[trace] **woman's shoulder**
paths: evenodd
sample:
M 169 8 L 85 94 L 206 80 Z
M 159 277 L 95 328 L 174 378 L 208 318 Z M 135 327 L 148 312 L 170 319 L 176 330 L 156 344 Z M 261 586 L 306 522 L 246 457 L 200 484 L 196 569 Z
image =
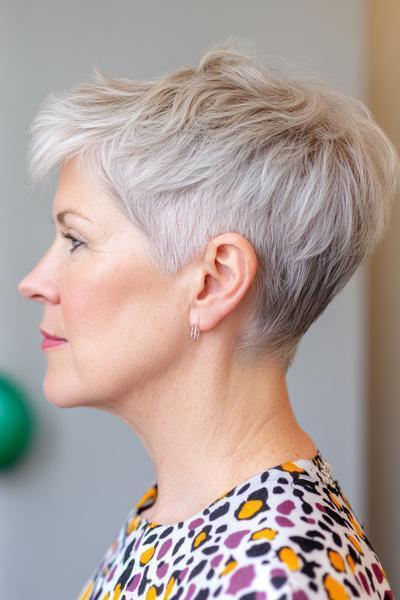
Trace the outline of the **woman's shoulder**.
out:
M 288 598 L 296 597 L 303 599 L 315 597 L 343 598 L 358 597 L 368 594 L 374 597 L 391 598 L 390 586 L 384 569 L 366 534 L 364 526 L 357 517 L 338 480 L 333 479 L 331 466 L 319 452 L 314 459 L 296 461 L 282 465 L 272 471 L 274 475 L 252 487 L 239 510 L 255 508 L 258 502 L 256 519 L 244 521 L 236 520 L 233 526 L 238 534 L 245 524 L 248 528 L 248 534 L 241 548 L 239 561 L 254 569 L 253 591 L 274 590 L 283 597 L 286 591 Z M 241 513 L 236 511 L 235 516 L 239 517 Z

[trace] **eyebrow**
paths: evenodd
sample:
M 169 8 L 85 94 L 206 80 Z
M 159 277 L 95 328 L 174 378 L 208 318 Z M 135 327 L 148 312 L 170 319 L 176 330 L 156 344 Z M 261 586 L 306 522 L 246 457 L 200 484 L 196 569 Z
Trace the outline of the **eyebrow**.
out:
M 89 219 L 77 211 L 71 209 L 67 209 L 57 214 L 56 218 L 59 223 L 64 225 L 65 221 L 65 216 L 68 214 L 74 214 L 86 220 L 90 221 L 90 219 Z M 51 221 L 54 225 L 54 220 L 52 216 Z

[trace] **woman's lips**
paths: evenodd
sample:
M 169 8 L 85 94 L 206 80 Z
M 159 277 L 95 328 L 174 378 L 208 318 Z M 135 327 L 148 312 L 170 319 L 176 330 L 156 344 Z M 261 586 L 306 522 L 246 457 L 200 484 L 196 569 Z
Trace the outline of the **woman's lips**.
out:
M 44 350 L 58 346 L 62 345 L 68 342 L 66 341 L 68 340 L 58 339 L 53 339 L 46 337 L 45 337 L 42 342 L 41 347 L 42 350 Z
M 44 338 L 41 345 L 42 350 L 50 349 L 51 348 L 64 344 L 68 341 L 67 340 L 63 338 L 59 338 L 49 333 L 41 328 L 39 329 L 44 337 Z

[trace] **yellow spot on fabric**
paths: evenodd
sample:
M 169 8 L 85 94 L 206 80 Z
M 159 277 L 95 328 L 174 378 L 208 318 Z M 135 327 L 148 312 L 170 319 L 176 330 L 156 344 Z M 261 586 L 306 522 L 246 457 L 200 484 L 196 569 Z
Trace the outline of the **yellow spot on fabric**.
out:
M 355 537 L 349 534 L 346 534 L 346 536 L 356 549 L 360 554 L 363 554 L 363 552 L 360 544 L 356 539 Z
M 200 532 L 195 538 L 193 543 L 194 547 L 197 547 L 201 545 L 207 537 L 205 532 Z
M 146 600 L 153 600 L 157 598 L 157 594 L 155 586 L 151 586 L 148 590 L 145 597 Z
M 233 571 L 236 567 L 238 563 L 234 560 L 232 560 L 227 563 L 224 569 L 221 573 L 220 575 L 223 576 L 228 574 Z
M 349 519 L 355 531 L 360 537 L 365 538 L 365 534 L 361 526 L 354 516 L 353 514 L 349 514 Z
M 328 556 L 331 563 L 334 568 L 338 571 L 342 572 L 346 571 L 346 569 L 344 561 L 340 554 L 334 550 L 329 550 L 328 552 Z
M 151 486 L 143 495 L 137 503 L 136 505 L 136 509 L 139 509 L 151 499 L 153 500 L 155 499 L 157 494 L 155 486 Z
M 294 552 L 292 548 L 288 547 L 283 547 L 278 551 L 278 555 L 281 561 L 286 564 L 288 568 L 292 571 L 296 571 L 300 569 L 301 563 L 298 555 Z
M 350 600 L 350 597 L 345 589 L 342 584 L 333 577 L 331 575 L 327 575 L 324 579 L 324 585 L 326 589 L 328 596 L 329 600 Z
M 290 462 L 283 463 L 281 466 L 285 471 L 294 472 L 304 472 L 304 468 L 301 467 L 290 461 Z
M 140 522 L 140 517 L 136 515 L 136 516 L 131 519 L 128 524 L 127 531 L 128 536 L 132 531 L 136 530 Z
M 121 593 L 122 588 L 122 584 L 120 583 L 118 583 L 118 584 L 114 590 L 114 594 L 113 595 L 112 600 L 119 600 Z
M 277 531 L 273 529 L 269 528 L 265 528 L 260 530 L 253 533 L 251 537 L 251 539 L 265 539 L 272 540 L 276 537 L 277 533 Z
M 148 563 L 151 559 L 154 554 L 155 550 L 155 548 L 156 547 L 152 546 L 143 552 L 142 553 L 140 557 L 140 563 L 143 565 Z
M 107 593 L 103 596 L 102 600 L 109 600 L 109 592 L 105 592 Z
M 238 519 L 245 519 L 250 518 L 256 514 L 262 508 L 263 504 L 261 500 L 249 500 L 251 501 L 246 501 L 243 505 L 238 514 Z
M 176 580 L 175 577 L 171 577 L 168 582 L 167 586 L 166 587 L 165 593 L 163 597 L 163 600 L 168 600 L 171 594 Z
M 355 573 L 356 565 L 353 558 L 350 554 L 347 554 L 346 557 L 347 563 L 348 563 L 353 574 Z
M 329 496 L 333 503 L 335 504 L 337 508 L 341 509 L 342 507 L 342 505 L 337 496 L 331 492 L 329 492 Z
M 78 600 L 88 600 L 94 588 L 94 583 L 92 580 L 87 586 L 83 592 L 80 596 Z

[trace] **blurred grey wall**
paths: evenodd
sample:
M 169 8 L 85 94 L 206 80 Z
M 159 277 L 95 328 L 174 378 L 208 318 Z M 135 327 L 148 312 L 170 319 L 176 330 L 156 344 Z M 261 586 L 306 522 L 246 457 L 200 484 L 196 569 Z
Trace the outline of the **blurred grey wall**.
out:
M 47 92 L 65 89 L 88 79 L 94 65 L 110 75 L 142 79 L 197 62 L 209 47 L 231 36 L 255 43 L 259 57 L 276 66 L 283 62 L 317 73 L 343 91 L 365 101 L 365 6 L 362 0 L 258 0 L 231 0 L 119 2 L 92 1 L 63 3 L 40 0 L 33 3 L 1 0 L 0 40 L 3 92 L 0 97 L 2 133 L 1 151 L 0 256 L 1 331 L 0 370 L 18 379 L 27 391 L 39 419 L 39 434 L 27 457 L 11 471 L 0 475 L 0 597 L 16 599 L 67 600 L 75 598 L 118 530 L 125 517 L 153 477 L 153 468 L 140 442 L 128 427 L 108 414 L 84 408 L 64 411 L 48 403 L 41 390 L 47 361 L 40 349 L 41 337 L 38 332 L 43 306 L 19 297 L 16 284 L 46 251 L 54 236 L 50 215 L 56 180 L 55 176 L 41 191 L 31 192 L 25 168 L 25 155 L 30 123 Z M 366 512 L 366 392 L 365 385 L 366 333 L 365 270 L 363 266 L 301 341 L 297 358 L 288 376 L 289 390 L 297 417 L 331 465 L 361 522 L 365 521 Z
M 384 565 L 391 578 L 396 598 L 400 597 L 400 517 L 398 508 L 400 504 L 400 438 L 398 433 L 400 422 L 400 371 L 399 367 L 400 349 L 400 192 L 394 202 L 390 228 L 370 262 L 368 282 L 369 297 L 368 328 L 369 343 L 368 372 L 369 389 L 368 434 L 369 464 L 367 517 L 371 538 L 375 541 L 376 549 L 386 556 Z M 368 102 L 378 122 L 384 129 L 400 153 L 400 72 L 398 68 L 393 69 L 393 59 L 400 57 L 400 3 L 396 0 L 387 0 L 384 4 L 378 0 L 368 0 L 368 77 L 367 94 Z

